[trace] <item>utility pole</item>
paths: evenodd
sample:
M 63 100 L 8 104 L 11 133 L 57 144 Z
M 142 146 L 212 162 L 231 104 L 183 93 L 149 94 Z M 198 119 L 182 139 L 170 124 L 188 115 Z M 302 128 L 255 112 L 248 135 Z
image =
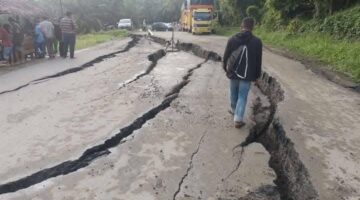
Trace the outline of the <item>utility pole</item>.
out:
M 65 16 L 64 15 L 63 8 L 62 0 L 60 0 L 60 4 L 61 12 L 61 17 Z

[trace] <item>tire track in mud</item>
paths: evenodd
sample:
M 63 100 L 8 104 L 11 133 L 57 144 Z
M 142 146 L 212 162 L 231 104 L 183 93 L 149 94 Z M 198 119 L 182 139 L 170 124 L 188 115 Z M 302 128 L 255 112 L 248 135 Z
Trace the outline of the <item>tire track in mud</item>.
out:
M 92 162 L 101 157 L 111 154 L 110 149 L 115 147 L 121 144 L 125 138 L 131 135 L 137 130 L 141 129 L 143 125 L 157 116 L 161 112 L 166 109 L 170 107 L 172 102 L 177 99 L 180 92 L 190 81 L 190 78 L 194 71 L 199 68 L 210 59 L 218 61 L 216 57 L 209 56 L 205 61 L 199 64 L 187 71 L 183 78 L 182 82 L 174 87 L 166 96 L 164 100 L 158 106 L 154 107 L 144 114 L 135 120 L 129 125 L 119 130 L 119 132 L 109 139 L 108 139 L 101 144 L 90 148 L 85 151 L 80 157 L 74 160 L 69 160 L 50 168 L 44 169 L 26 177 L 17 180 L 12 182 L 6 183 L 0 185 L 0 195 L 3 194 L 16 192 L 20 190 L 25 189 L 42 182 L 47 180 L 53 178 L 63 175 L 67 175 L 85 167 L 89 166 Z M 157 52 L 161 55 L 165 54 Z
M 106 59 L 115 57 L 118 54 L 124 53 L 129 51 L 131 49 L 137 45 L 141 38 L 141 37 L 133 35 L 130 37 L 132 38 L 124 49 L 117 51 L 104 55 L 98 57 L 78 67 L 71 68 L 60 72 L 37 79 L 36 79 L 18 87 L 14 89 L 4 91 L 0 92 L 0 96 L 1 95 L 17 91 L 33 84 L 37 84 L 46 80 L 59 77 L 78 72 L 93 66 L 98 63 L 102 62 Z

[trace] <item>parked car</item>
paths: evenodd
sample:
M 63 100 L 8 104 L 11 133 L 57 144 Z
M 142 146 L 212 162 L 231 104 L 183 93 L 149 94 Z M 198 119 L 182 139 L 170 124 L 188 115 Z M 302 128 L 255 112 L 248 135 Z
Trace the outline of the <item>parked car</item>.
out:
M 153 23 L 151 27 L 153 31 L 170 31 L 174 29 L 165 23 L 161 22 L 156 22 L 154 23 Z
M 124 29 L 131 30 L 133 27 L 132 20 L 130 19 L 120 19 L 119 23 L 118 24 L 118 28 L 120 29 Z
M 174 29 L 174 27 L 172 23 L 165 23 L 168 27 L 168 31 L 173 31 Z

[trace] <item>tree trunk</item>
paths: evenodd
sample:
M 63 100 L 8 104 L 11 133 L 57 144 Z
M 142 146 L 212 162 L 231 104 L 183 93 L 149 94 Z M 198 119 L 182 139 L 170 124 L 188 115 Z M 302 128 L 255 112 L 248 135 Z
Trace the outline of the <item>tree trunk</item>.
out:
M 328 11 L 329 15 L 332 15 L 333 13 L 333 8 L 334 0 L 329 0 Z
M 314 2 L 315 10 L 314 17 L 317 18 L 320 16 L 320 4 L 319 0 L 315 0 Z

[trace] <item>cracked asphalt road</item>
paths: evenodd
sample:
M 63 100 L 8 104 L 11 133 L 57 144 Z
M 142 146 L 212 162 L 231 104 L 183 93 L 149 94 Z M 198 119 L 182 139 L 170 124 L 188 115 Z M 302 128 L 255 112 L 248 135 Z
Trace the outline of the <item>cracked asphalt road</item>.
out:
M 50 200 L 111 199 L 124 200 L 133 199 L 150 200 L 189 199 L 224 200 L 246 199 L 261 200 L 280 200 L 279 194 L 273 182 L 276 176 L 272 169 L 268 166 L 269 154 L 260 144 L 252 144 L 244 149 L 233 149 L 245 140 L 251 127 L 251 109 L 246 110 L 249 124 L 240 131 L 233 128 L 231 116 L 227 113 L 228 103 L 228 82 L 221 68 L 221 63 L 200 58 L 190 53 L 182 52 L 170 53 L 158 60 L 153 69 L 138 79 L 134 78 L 146 71 L 152 63 L 146 57 L 165 47 L 142 38 L 138 43 L 127 51 L 95 64 L 90 68 L 30 85 L 20 90 L 0 95 L 0 133 L 2 138 L 0 148 L 0 192 L 3 184 L 18 180 L 55 166 L 78 158 L 87 150 L 108 140 L 117 134 L 120 129 L 130 130 L 132 134 L 91 162 L 61 176 L 56 175 L 12 193 L 4 191 L 0 196 L 0 200 Z M 359 146 L 353 145 L 359 142 L 359 96 L 324 80 L 307 71 L 299 63 L 265 51 L 265 69 L 278 79 L 284 88 L 286 100 L 280 104 L 279 115 L 289 136 L 293 141 L 322 199 L 344 199 L 353 200 L 359 193 Z M 131 38 L 102 45 L 98 50 L 90 49 L 79 53 L 75 64 L 61 60 L 40 63 L 16 70 L 0 70 L 0 91 L 12 89 L 35 79 L 84 64 L 95 57 L 121 50 L 130 42 Z M 208 36 L 194 36 L 184 33 L 177 33 L 178 38 L 186 42 L 194 42 L 221 55 L 226 41 L 224 37 Z M 163 103 L 165 96 L 180 84 L 182 86 L 169 105 L 153 110 Z M 250 105 L 258 97 L 265 98 L 256 87 L 252 87 L 249 99 Z M 340 123 L 334 114 L 328 115 L 324 108 L 340 116 L 347 115 Z M 305 89 L 299 86 L 311 83 L 317 86 Z M 170 37 L 170 33 L 155 33 L 163 37 Z M 343 124 L 337 127 L 331 126 L 334 122 Z M 153 117 L 140 118 L 145 114 Z M 302 80 L 293 73 L 306 78 Z M 190 78 L 184 82 L 184 76 Z M 196 69 L 190 74 L 189 69 Z
M 265 49 L 264 48 L 263 64 L 265 70 L 279 81 L 285 93 L 285 100 L 279 104 L 279 108 L 278 115 L 283 125 L 288 137 L 294 142 L 295 148 L 299 154 L 302 161 L 308 169 L 311 179 L 321 199 L 332 200 L 357 200 L 360 196 L 360 99 L 359 93 L 344 88 L 327 80 L 323 77 L 317 75 L 308 70 L 301 62 L 289 59 Z M 198 44 L 204 48 L 214 51 L 222 55 L 228 38 L 217 36 L 194 36 L 190 34 L 177 32 L 176 35 L 176 40 Z M 169 39 L 171 38 L 171 34 L 158 32 L 154 35 Z
M 199 199 L 234 198 L 244 196 L 250 191 L 263 186 L 273 187 L 274 172 L 267 166 L 268 155 L 261 145 L 254 145 L 246 151 L 247 158 L 244 165 L 258 165 L 258 170 L 238 170 L 230 178 L 224 180 L 236 167 L 239 157 L 238 152 L 233 152 L 233 148 L 244 140 L 248 133 L 247 127 L 239 132 L 233 128 L 231 117 L 227 112 L 227 81 L 221 71 L 220 62 L 208 61 L 186 52 L 169 53 L 159 61 L 150 73 L 132 82 L 134 78 L 148 68 L 151 63 L 146 57 L 162 48 L 159 44 L 142 39 L 128 51 L 107 59 L 87 69 L 34 84 L 20 90 L 0 95 L 2 116 L 0 125 L 2 140 L 0 162 L 0 184 L 9 183 L 74 159 L 79 156 L 86 150 L 101 143 L 110 138 L 120 129 L 132 123 L 135 119 L 161 103 L 169 92 L 182 81 L 190 69 L 196 69 L 189 77 L 189 83 L 185 85 L 169 108 L 160 111 L 155 118 L 147 121 L 144 126 L 125 139 L 116 147 L 109 149 L 111 154 L 102 156 L 85 167 L 65 175 L 51 178 L 12 193 L 4 191 L 0 199 L 55 199 Z M 250 98 L 254 98 L 259 91 L 253 90 Z M 119 42 L 122 49 L 129 40 Z M 27 76 L 23 82 L 32 81 Z M 16 76 L 24 69 L 18 69 Z M 54 69 L 50 74 L 58 72 Z M 11 76 L 11 72 L 4 75 Z

